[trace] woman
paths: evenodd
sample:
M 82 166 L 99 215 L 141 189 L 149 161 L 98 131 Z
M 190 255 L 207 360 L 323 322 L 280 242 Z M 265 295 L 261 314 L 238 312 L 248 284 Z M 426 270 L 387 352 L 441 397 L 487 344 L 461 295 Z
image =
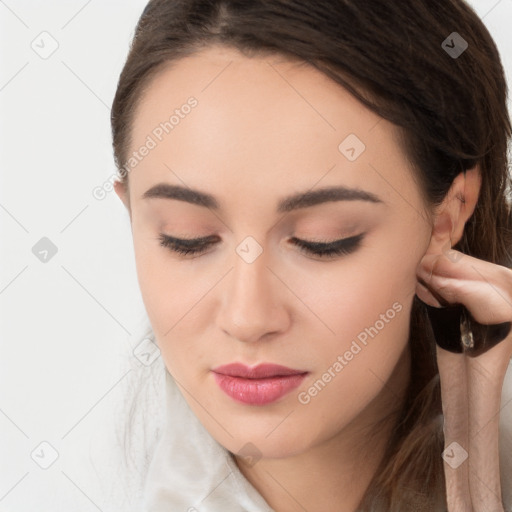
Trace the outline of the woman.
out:
M 130 215 L 139 283 L 148 317 L 165 365 L 167 402 L 165 430 L 150 467 L 145 496 L 147 510 L 406 511 L 503 511 L 511 486 L 512 474 L 499 471 L 508 467 L 512 447 L 499 453 L 498 434 L 502 386 L 512 353 L 512 241 L 506 152 L 511 130 L 506 104 L 506 82 L 496 46 L 476 13 L 461 0 L 417 0 L 413 2 L 273 0 L 151 0 L 141 18 L 118 87 L 112 110 L 114 152 L 121 179 L 114 186 Z

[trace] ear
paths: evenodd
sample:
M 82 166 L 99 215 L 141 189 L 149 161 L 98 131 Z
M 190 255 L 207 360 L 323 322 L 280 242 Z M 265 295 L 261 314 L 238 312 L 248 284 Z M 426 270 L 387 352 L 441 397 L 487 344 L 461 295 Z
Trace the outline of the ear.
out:
M 115 181 L 114 182 L 114 189 L 117 195 L 121 200 L 129 212 L 130 211 L 129 192 L 127 184 L 123 182 L 117 180 Z
M 481 186 L 481 175 L 480 166 L 478 165 L 472 168 L 460 173 L 454 180 L 444 200 L 434 211 L 434 224 L 432 230 L 431 240 L 426 254 L 434 253 L 438 254 L 447 251 L 460 241 L 462 237 L 465 224 L 473 213 L 478 199 Z

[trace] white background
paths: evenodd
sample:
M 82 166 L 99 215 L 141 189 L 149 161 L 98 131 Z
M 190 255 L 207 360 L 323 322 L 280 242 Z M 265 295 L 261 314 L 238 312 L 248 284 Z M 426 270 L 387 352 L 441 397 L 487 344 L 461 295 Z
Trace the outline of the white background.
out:
M 108 465 L 113 420 L 122 408 L 127 383 L 161 365 L 161 357 L 149 368 L 133 355 L 145 327 L 145 314 L 137 282 L 128 214 L 112 190 L 102 201 L 93 197 L 92 190 L 109 179 L 115 171 L 111 148 L 110 108 L 135 25 L 145 5 L 146 0 L 0 0 L 0 226 L 1 232 L 0 295 L 0 512 L 126 510 L 119 500 L 115 505 L 106 497 L 112 486 L 117 493 L 118 467 Z M 496 40 L 512 85 L 512 0 L 474 0 L 469 3 L 475 7 Z M 31 250 L 45 236 L 57 247 L 57 253 L 43 264 Z M 45 60 L 30 45 L 44 46 L 47 50 L 57 43 L 59 48 Z M 47 470 L 40 466 L 51 462 L 52 448 L 42 442 L 49 443 L 59 456 Z

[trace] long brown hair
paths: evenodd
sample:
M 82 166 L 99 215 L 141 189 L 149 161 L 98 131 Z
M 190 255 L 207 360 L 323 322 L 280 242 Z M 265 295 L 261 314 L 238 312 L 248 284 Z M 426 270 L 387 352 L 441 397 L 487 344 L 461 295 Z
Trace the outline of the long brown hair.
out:
M 475 12 L 462 0 L 416 0 L 412 1 L 364 0 L 150 0 L 138 23 L 128 57 L 120 77 L 112 109 L 113 148 L 121 183 L 128 185 L 127 163 L 134 114 L 142 92 L 165 64 L 217 43 L 233 47 L 248 56 L 278 54 L 311 64 L 340 84 L 371 110 L 399 127 L 404 150 L 424 194 L 426 203 L 433 207 L 440 204 L 457 174 L 479 163 L 482 175 L 481 191 L 474 213 L 467 222 L 462 238 L 455 248 L 480 259 L 511 267 L 512 224 L 508 195 L 511 189 L 507 152 L 511 126 L 507 105 L 507 86 L 498 50 L 490 34 Z M 397 424 L 383 460 L 359 506 L 359 511 L 444 511 L 446 507 L 443 461 L 441 456 L 444 446 L 439 378 L 436 362 L 433 336 L 423 303 L 415 295 L 410 320 L 411 379 Z M 450 55 L 442 45 L 449 36 L 464 39 L 469 47 L 459 56 Z

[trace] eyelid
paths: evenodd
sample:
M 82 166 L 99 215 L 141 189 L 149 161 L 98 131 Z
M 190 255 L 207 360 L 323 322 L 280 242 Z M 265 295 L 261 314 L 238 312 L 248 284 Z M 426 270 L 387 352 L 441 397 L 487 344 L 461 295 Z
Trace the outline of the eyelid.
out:
M 331 241 L 309 241 L 300 239 L 296 237 L 291 238 L 295 241 L 295 245 L 299 247 L 299 249 L 311 254 L 315 255 L 324 259 L 332 258 L 336 258 L 342 255 L 347 255 L 359 248 L 361 242 L 367 233 L 363 233 Z
M 344 242 L 358 237 L 360 235 L 353 235 L 335 239 L 315 239 L 305 238 L 291 237 L 290 241 L 302 242 L 312 246 L 317 246 L 315 245 L 321 246 L 334 245 L 338 243 Z
M 213 235 L 209 235 L 204 237 L 192 238 L 180 238 L 165 234 L 162 233 L 159 237 L 167 239 L 170 242 L 182 243 L 186 244 L 190 243 L 191 244 L 195 244 L 210 243 L 214 241 L 220 237 Z
M 313 246 L 327 246 L 349 241 L 361 237 L 364 233 L 332 240 L 327 240 L 323 239 L 319 240 L 302 239 L 294 236 L 290 238 L 290 241 L 307 244 Z M 219 238 L 215 235 L 211 235 L 203 237 L 193 238 L 180 238 L 165 234 L 162 233 L 160 237 L 165 239 L 169 242 L 171 242 L 194 245 L 197 244 L 207 244 L 212 243 Z
M 366 235 L 366 231 L 360 234 L 331 241 L 313 241 L 303 240 L 296 237 L 291 237 L 294 244 L 300 251 L 305 253 L 310 257 L 317 257 L 324 261 L 332 260 L 351 253 L 357 250 L 360 246 L 361 242 Z M 197 257 L 205 253 L 209 247 L 216 244 L 210 240 L 219 238 L 215 235 L 191 239 L 183 239 L 174 237 L 161 233 L 159 238 L 160 245 L 185 258 L 194 255 Z
M 358 237 L 358 236 L 366 234 L 362 232 L 359 234 L 332 239 L 309 239 L 299 238 L 294 236 L 290 237 L 290 240 L 305 242 L 309 244 L 327 245 L 328 244 L 332 244 Z M 220 238 L 216 235 L 209 235 L 202 237 L 190 238 L 176 237 L 167 234 L 161 233 L 160 236 L 170 240 L 171 241 L 189 243 L 206 243 L 218 240 Z

